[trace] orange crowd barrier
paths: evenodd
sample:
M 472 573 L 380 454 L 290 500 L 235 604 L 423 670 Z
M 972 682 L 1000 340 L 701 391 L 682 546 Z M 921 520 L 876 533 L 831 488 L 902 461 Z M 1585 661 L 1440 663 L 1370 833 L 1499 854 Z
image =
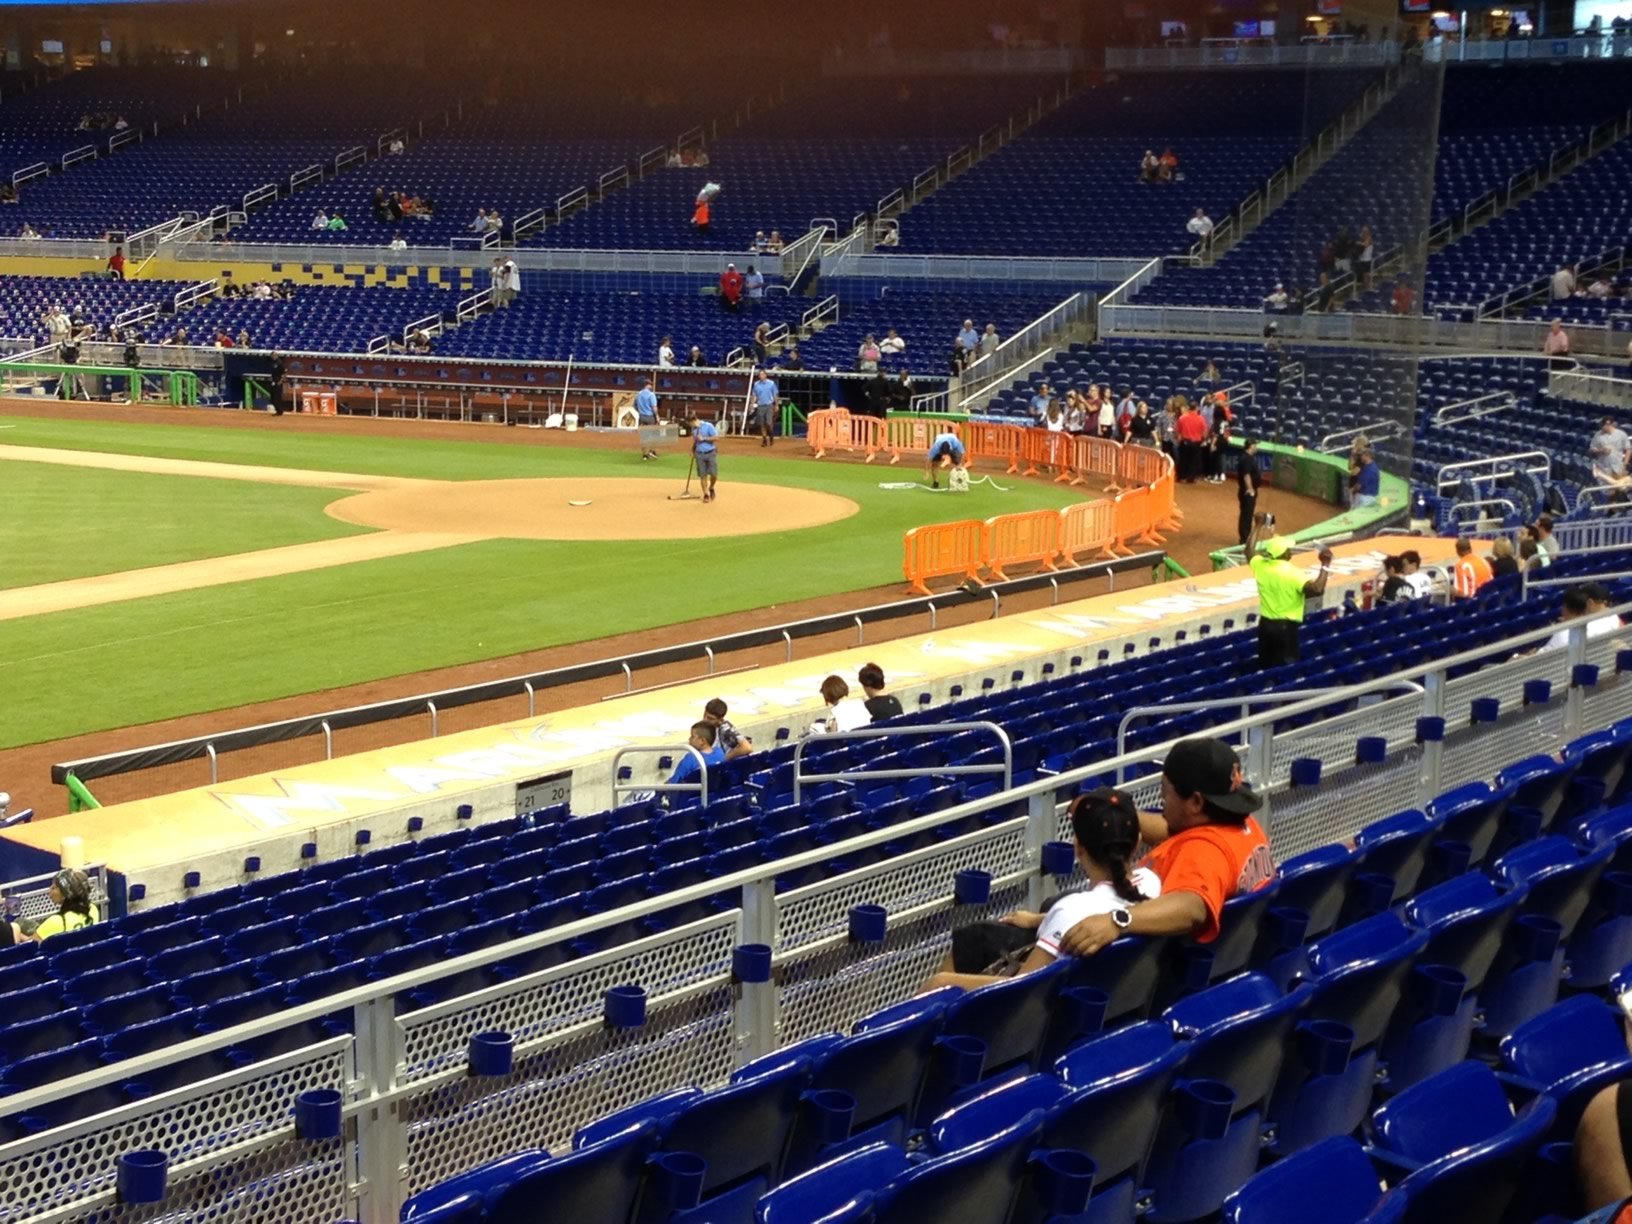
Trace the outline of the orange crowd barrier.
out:
M 1074 473 L 1072 479 L 1072 484 L 1086 484 L 1091 477 L 1109 477 L 1112 481 L 1108 487 L 1113 492 L 1119 487 L 1116 482 L 1121 464 L 1120 454 L 1125 448 L 1115 441 L 1094 437 L 1076 437 L 1074 441 Z
M 909 530 L 905 536 L 904 574 L 912 590 L 923 595 L 933 594 L 927 585 L 929 579 L 958 575 L 978 583 L 980 570 L 985 559 L 986 526 L 976 519 L 957 522 L 930 525 Z
M 1060 512 L 1060 550 L 1063 560 L 1069 564 L 1075 564 L 1077 555 L 1092 552 L 1114 558 L 1114 502 L 1110 499 L 1097 499 L 1070 506 Z
M 1020 564 L 1037 564 L 1047 571 L 1056 569 L 1055 559 L 1060 553 L 1060 515 L 1058 511 L 1045 510 L 1004 515 L 988 519 L 985 524 L 985 545 L 986 563 L 993 576 L 1001 581 L 1007 579 L 1005 568 Z
M 1168 471 L 1150 486 L 1151 494 L 1151 515 L 1153 523 L 1157 528 L 1168 530 L 1178 530 L 1182 524 L 1183 516 L 1176 503 L 1176 478 L 1169 461 Z
M 1075 458 L 1074 439 L 1068 434 L 1037 429 L 1022 430 L 1021 455 L 1024 464 L 1023 475 L 1032 476 L 1044 471 L 1054 475 L 1056 480 L 1070 479 Z
M 807 419 L 807 441 L 817 458 L 824 457 L 828 451 L 862 451 L 869 462 L 881 448 L 883 422 L 877 418 L 868 416 L 854 416 L 846 409 L 827 409 L 812 412 Z
M 969 450 L 969 458 L 991 458 L 1006 464 L 1006 472 L 1010 474 L 1018 472 L 1024 441 L 1024 435 L 1029 431 L 1017 426 L 971 422 L 963 426 L 962 435 Z
M 1118 495 L 1113 501 L 1113 525 L 1114 547 L 1116 551 L 1132 553 L 1130 544 L 1134 542 L 1155 545 L 1165 542 L 1154 531 L 1154 525 L 1151 515 L 1152 505 L 1151 490 L 1147 487 L 1125 491 Z
M 903 452 L 916 452 L 926 456 L 933 438 L 949 432 L 964 438 L 966 426 L 956 422 L 944 422 L 921 418 L 889 418 L 883 421 L 882 448 L 890 452 L 892 464 L 898 463 Z
M 1172 462 L 1164 452 L 1152 447 L 1130 445 L 1123 448 L 1120 458 L 1118 473 L 1121 485 L 1128 488 L 1154 484 L 1163 474 L 1172 470 Z

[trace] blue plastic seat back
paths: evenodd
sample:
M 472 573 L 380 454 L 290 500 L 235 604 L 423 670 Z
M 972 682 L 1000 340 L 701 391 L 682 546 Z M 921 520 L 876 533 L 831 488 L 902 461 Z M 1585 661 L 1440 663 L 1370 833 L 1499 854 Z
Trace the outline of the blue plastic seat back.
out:
M 1347 1136 L 1327 1138 L 1283 1159 L 1257 1173 L 1225 1201 L 1223 1212 L 1224 1224 L 1287 1224 L 1310 1217 L 1313 1205 L 1319 1203 L 1318 1217 L 1325 1224 L 1357 1224 L 1361 1221 L 1375 1222 L 1378 1217 L 1371 1215 L 1382 1197 L 1378 1173 L 1360 1144 Z M 1394 1219 L 1405 1206 L 1403 1196 L 1396 1200 Z
M 1056 961 L 1053 965 L 1017 978 L 1001 981 L 970 992 L 953 1004 L 945 1017 L 945 1034 L 975 1037 L 987 1043 L 984 1074 L 989 1075 L 1016 1064 L 1034 1068 L 1048 1027 L 1053 1000 L 1069 966 L 1065 961 Z
M 1313 991 L 1307 983 L 1284 995 L 1270 978 L 1249 972 L 1181 1000 L 1166 1011 L 1163 1018 L 1188 1045 L 1184 1068 L 1185 1077 L 1219 1080 L 1235 1091 L 1240 1109 L 1266 1100 L 1275 1084 L 1291 1034 Z
M 1007 1224 L 1024 1179 L 1028 1158 L 1044 1123 L 1038 1111 L 986 1142 L 918 1165 L 900 1177 L 885 1191 L 874 1215 L 877 1224 L 919 1224 L 934 1220 L 957 1220 L 961 1224 Z
M 1278 904 L 1279 880 L 1251 892 L 1228 899 L 1221 912 L 1219 937 L 1209 944 L 1191 946 L 1210 955 L 1210 966 L 1207 979 L 1209 984 L 1219 982 L 1247 968 L 1256 943 L 1263 914 L 1272 905 Z
M 1413 894 L 1425 868 L 1432 843 L 1438 833 L 1439 823 L 1423 812 L 1413 810 L 1399 813 L 1375 822 L 1360 831 L 1355 841 L 1363 856 L 1360 873 L 1392 877 L 1395 883 L 1393 898 L 1397 901 Z
M 872 1220 L 875 1198 L 910 1166 L 906 1151 L 890 1143 L 874 1142 L 846 1152 L 788 1181 L 761 1197 L 755 1209 L 755 1224 L 854 1224 Z
M 931 1155 L 947 1155 L 987 1141 L 1007 1131 L 1034 1112 L 1045 1113 L 1077 1095 L 1081 1091 L 1067 1086 L 1057 1076 L 1042 1074 L 1017 1074 L 1000 1078 L 994 1085 L 957 1104 L 933 1120 L 927 1130 L 928 1142 L 926 1152 Z
M 926 1008 L 916 1016 L 844 1039 L 817 1059 L 810 1081 L 811 1090 L 835 1090 L 847 1093 L 856 1101 L 853 1130 L 861 1131 L 890 1116 L 912 1117 L 926 1076 L 944 1014 L 943 1008 Z
M 1419 1163 L 1427 1163 L 1494 1138 L 1513 1124 L 1514 1115 L 1500 1082 L 1490 1067 L 1472 1060 L 1458 1064 L 1409 1088 L 1381 1106 L 1372 1117 L 1377 1147 Z
M 1297 908 L 1308 915 L 1307 938 L 1313 939 L 1336 928 L 1343 909 L 1350 883 L 1362 860 L 1362 856 L 1341 845 L 1328 845 L 1297 856 L 1280 864 L 1277 906 Z
M 1429 931 L 1429 941 L 1420 958 L 1421 963 L 1455 968 L 1467 978 L 1469 989 L 1477 989 L 1484 981 L 1501 948 L 1503 939 L 1524 896 L 1524 890 L 1502 890 L 1484 873 L 1471 872 L 1424 891 L 1406 903 L 1402 911 L 1409 924 Z
M 1441 822 L 1440 838 L 1469 845 L 1471 852 L 1470 862 L 1475 866 L 1483 863 L 1498 833 L 1502 817 L 1511 801 L 1511 793 L 1504 790 L 1494 791 L 1483 783 L 1465 784 L 1437 798 L 1428 805 L 1428 815 Z
M 1402 985 L 1428 939 L 1428 932 L 1413 930 L 1392 913 L 1378 914 L 1324 938 L 1309 949 L 1310 982 L 1315 990 L 1309 1009 L 1309 1018 L 1337 1021 L 1353 1029 L 1356 1049 L 1379 1041 L 1399 1000 Z
M 687 1151 L 703 1158 L 708 1166 L 703 1187 L 703 1198 L 753 1177 L 765 1177 L 774 1185 L 779 1178 L 801 1095 L 809 1076 L 809 1064 L 801 1061 L 758 1078 L 707 1092 L 682 1108 L 669 1124 L 663 1144 L 665 1150 Z
M 1161 976 L 1165 951 L 1163 941 L 1125 935 L 1091 957 L 1068 958 L 1069 968 L 1062 989 L 1085 987 L 1102 991 L 1109 997 L 1103 1024 L 1108 1028 L 1133 1020 L 1143 1020 L 1149 1016 Z
M 540 1204 L 549 1204 L 549 1215 L 590 1224 L 627 1224 L 642 1187 L 645 1163 L 657 1142 L 657 1126 L 649 1122 L 630 1127 L 623 1132 L 550 1161 L 538 1162 L 505 1185 L 486 1192 L 484 1224 L 529 1224 L 540 1217 Z
M 1538 808 L 1543 814 L 1543 829 L 1550 825 L 1562 802 L 1570 780 L 1576 772 L 1576 766 L 1570 762 L 1562 762 L 1550 756 L 1537 755 L 1523 759 L 1501 770 L 1497 778 L 1498 785 L 1514 790 L 1512 804 Z
M 1152 1021 L 1133 1025 L 1080 1045 L 1057 1061 L 1054 1069 L 1073 1092 L 1047 1112 L 1041 1146 L 1085 1152 L 1096 1164 L 1100 1181 L 1142 1171 L 1173 1083 L 1188 1052 L 1184 1044 L 1176 1041 L 1170 1025 Z
M 1560 1122 L 1571 1130 L 1588 1098 L 1600 1086 L 1632 1075 L 1632 1054 L 1628 1050 L 1620 1011 L 1594 995 L 1578 995 L 1558 1004 L 1520 1026 L 1500 1044 L 1504 1066 L 1513 1073 L 1546 1089 L 1560 1102 Z
M 1547 916 L 1561 924 L 1566 939 L 1572 933 L 1591 900 L 1593 890 L 1614 854 L 1614 846 L 1606 843 L 1583 852 L 1573 841 L 1561 836 L 1547 836 L 1511 849 L 1492 865 L 1492 875 L 1510 887 L 1526 886 L 1527 894 L 1522 906 L 1523 914 Z

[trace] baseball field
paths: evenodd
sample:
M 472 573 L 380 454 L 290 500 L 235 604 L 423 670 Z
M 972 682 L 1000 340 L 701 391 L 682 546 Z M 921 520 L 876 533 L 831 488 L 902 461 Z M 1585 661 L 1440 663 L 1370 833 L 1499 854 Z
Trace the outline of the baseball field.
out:
M 1006 476 L 960 495 L 879 486 L 922 478 L 921 471 L 812 459 L 792 442 L 762 453 L 752 440 L 726 442 L 718 502 L 669 499 L 686 487 L 686 443 L 648 463 L 630 438 L 552 435 L 512 445 L 491 429 L 466 441 L 281 429 L 273 419 L 254 429 L 226 429 L 174 419 L 154 423 L 7 416 L 0 431 L 0 472 L 8 508 L 0 527 L 0 623 L 7 647 L 0 656 L 0 748 L 202 712 L 665 625 L 890 584 L 900 579 L 902 533 L 914 525 L 1067 504 L 1083 492 Z

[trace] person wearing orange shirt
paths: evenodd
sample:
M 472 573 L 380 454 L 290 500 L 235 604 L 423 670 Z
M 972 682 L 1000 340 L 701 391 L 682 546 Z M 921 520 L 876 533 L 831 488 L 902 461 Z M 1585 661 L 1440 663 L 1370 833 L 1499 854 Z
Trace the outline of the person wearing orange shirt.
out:
M 1477 595 L 1478 591 L 1493 578 L 1493 571 L 1489 562 L 1486 558 L 1473 552 L 1471 541 L 1464 537 L 1457 540 L 1455 548 L 1457 556 L 1454 572 L 1454 598 L 1458 600 L 1470 599 Z
M 1150 850 L 1142 865 L 1162 880 L 1161 896 L 1132 907 L 1086 918 L 1066 931 L 1060 945 L 1068 955 L 1091 956 L 1123 935 L 1188 937 L 1207 944 L 1219 937 L 1222 907 L 1231 897 L 1262 888 L 1275 878 L 1276 869 L 1266 834 L 1251 814 L 1262 806 L 1262 798 L 1244 784 L 1240 763 L 1233 749 L 1220 738 L 1196 737 L 1174 743 L 1163 764 L 1162 813 L 1140 812 L 1140 837 Z

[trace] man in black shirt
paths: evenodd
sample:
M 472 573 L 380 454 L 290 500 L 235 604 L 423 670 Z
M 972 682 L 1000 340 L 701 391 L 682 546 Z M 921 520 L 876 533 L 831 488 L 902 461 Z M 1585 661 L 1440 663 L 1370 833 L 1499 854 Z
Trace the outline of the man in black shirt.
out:
M 869 662 L 858 671 L 858 680 L 866 696 L 864 705 L 874 723 L 903 714 L 903 707 L 897 697 L 884 693 L 885 677 L 880 666 Z
M 1248 438 L 1245 442 L 1237 461 L 1236 475 L 1238 486 L 1238 534 L 1241 544 L 1245 545 L 1252 529 L 1261 479 L 1261 471 L 1257 456 L 1257 440 Z

